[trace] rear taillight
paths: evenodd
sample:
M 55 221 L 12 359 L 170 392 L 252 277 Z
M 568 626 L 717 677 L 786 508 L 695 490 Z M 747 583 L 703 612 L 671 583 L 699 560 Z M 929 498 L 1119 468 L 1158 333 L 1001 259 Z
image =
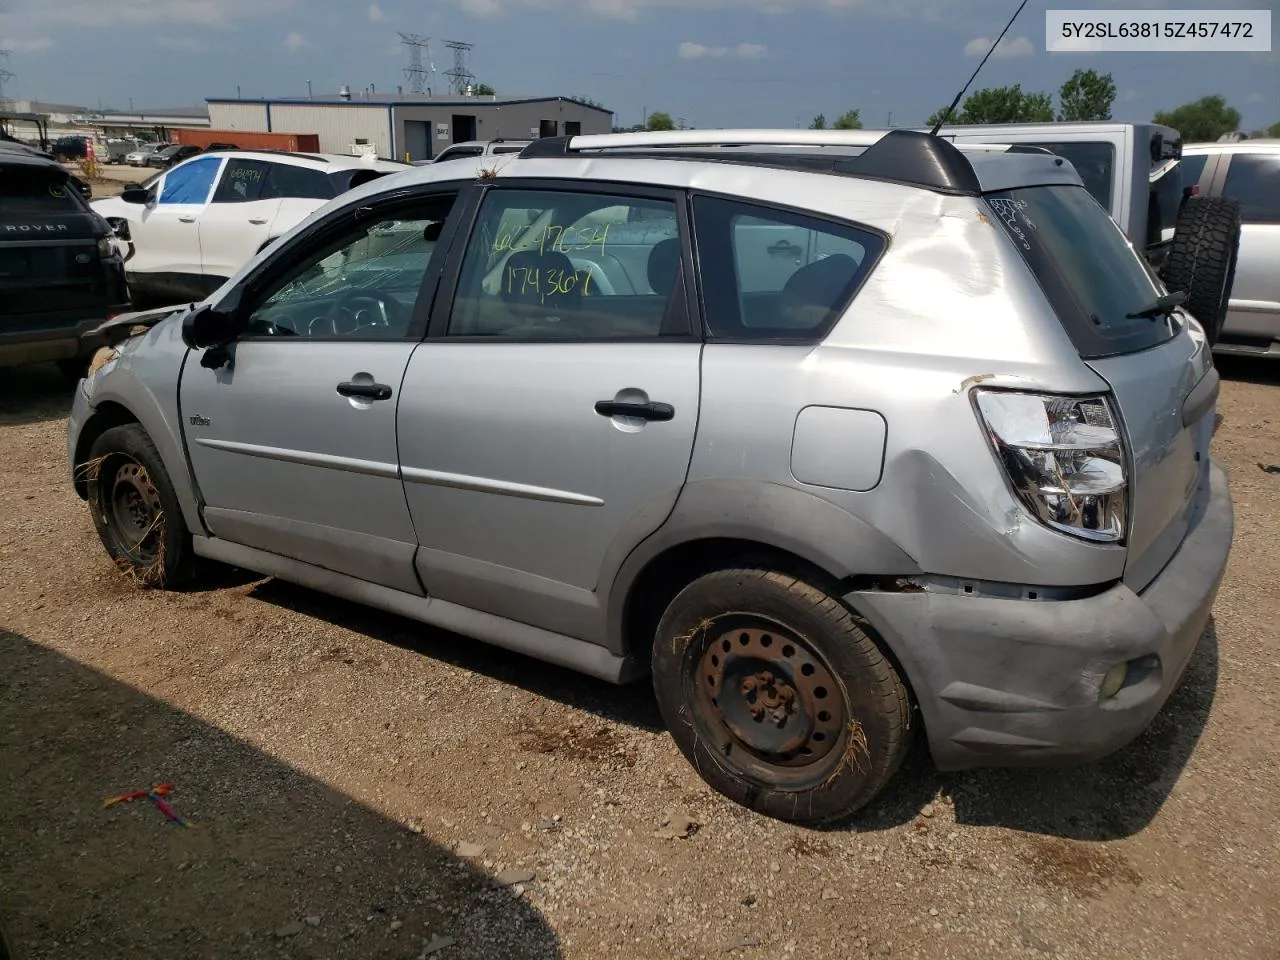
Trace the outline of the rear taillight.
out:
M 1074 398 L 990 390 L 976 390 L 976 406 L 994 450 L 1019 501 L 1039 521 L 1056 530 L 1093 541 L 1118 542 L 1124 539 L 1127 515 L 1127 457 L 1116 416 L 1107 397 Z
M 97 251 L 100 258 L 109 258 L 115 254 L 115 246 L 110 237 L 101 237 L 97 243 Z

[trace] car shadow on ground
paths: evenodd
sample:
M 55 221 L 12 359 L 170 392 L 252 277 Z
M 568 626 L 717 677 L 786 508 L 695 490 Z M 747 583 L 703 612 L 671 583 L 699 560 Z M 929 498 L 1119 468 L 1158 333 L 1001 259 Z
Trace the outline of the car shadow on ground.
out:
M 431 841 L 218 728 L 0 627 L 0 876 L 0 916 L 21 960 L 156 957 L 412 958 L 420 955 L 462 957 L 554 958 L 561 955 L 557 937 L 534 906 Z M 188 830 L 171 823 L 146 799 L 104 808 L 105 797 L 172 781 L 171 806 L 194 825 Z
M 74 388 L 63 375 L 57 366 L 51 363 L 0 368 L 0 425 L 28 425 L 66 418 L 70 413 Z
M 1101 761 L 1066 768 L 990 769 L 943 774 L 934 767 L 923 736 L 919 736 L 901 770 L 869 808 L 834 829 L 870 832 L 895 828 L 911 822 L 940 795 L 954 805 L 956 822 L 973 826 L 996 826 L 1076 840 L 1113 840 L 1144 830 L 1167 799 L 1202 734 L 1217 690 L 1219 645 L 1212 619 L 1180 684 L 1148 729 L 1133 743 Z M 253 590 L 254 597 L 490 677 L 615 722 L 651 731 L 664 729 L 648 679 L 620 688 L 502 649 L 277 580 L 266 580 Z

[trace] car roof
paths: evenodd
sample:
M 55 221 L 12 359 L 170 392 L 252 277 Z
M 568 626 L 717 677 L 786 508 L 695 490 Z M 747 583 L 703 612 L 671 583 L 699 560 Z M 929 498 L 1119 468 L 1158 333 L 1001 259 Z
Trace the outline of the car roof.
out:
M 1280 151 L 1280 138 L 1252 138 L 1244 140 L 1227 142 L 1202 142 L 1183 145 L 1183 155 L 1220 152 L 1243 152 L 1258 151 L 1260 147 L 1262 152 L 1273 152 Z
M 266 150 L 238 150 L 217 150 L 204 154 L 232 159 L 248 159 L 311 168 L 327 173 L 366 169 L 388 172 L 399 172 L 409 168 L 406 164 L 382 159 L 368 160 L 358 156 L 338 154 L 306 153 Z
M 0 166 L 12 167 L 39 168 L 60 172 L 69 177 L 70 175 L 61 164 L 48 157 L 38 154 L 15 150 L 8 150 L 0 148 Z

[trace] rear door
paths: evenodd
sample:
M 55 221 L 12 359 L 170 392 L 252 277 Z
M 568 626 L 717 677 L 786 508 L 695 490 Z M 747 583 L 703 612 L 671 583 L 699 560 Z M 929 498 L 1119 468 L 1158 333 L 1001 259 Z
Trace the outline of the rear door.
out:
M 510 182 L 487 186 L 452 289 L 441 292 L 429 339 L 414 353 L 406 373 L 398 417 L 401 471 L 419 542 L 418 570 L 429 595 L 573 636 L 590 638 L 604 622 L 597 591 L 606 556 L 622 556 L 665 521 L 685 481 L 698 415 L 701 341 L 684 281 L 688 251 L 684 207 L 679 192 L 630 186 L 599 189 L 576 183 Z
M 279 237 L 337 195 L 336 182 L 319 167 L 287 162 L 272 162 L 262 193 L 263 200 L 279 201 L 269 229 L 269 237 Z
M 199 230 L 203 273 L 211 291 L 235 273 L 258 252 L 266 242 L 280 205 L 279 197 L 263 197 L 263 190 L 272 164 L 263 160 L 231 156 L 224 166 L 210 203 L 200 217 Z
M 1124 542 L 1128 549 L 1125 581 L 1140 591 L 1164 566 L 1179 546 L 1198 506 L 1197 494 L 1206 491 L 1215 392 L 1196 389 L 1204 376 L 1216 378 L 1203 345 L 1192 337 L 1181 318 L 1128 316 L 1151 304 L 1166 291 L 1145 261 L 1136 254 L 1119 229 L 1079 186 L 1040 186 L 988 194 L 988 203 L 1039 281 L 1082 359 L 1109 383 L 1129 444 L 1131 464 L 1127 477 L 1129 500 Z M 1206 403 L 1195 402 L 1203 393 Z
M 1221 194 L 1239 200 L 1242 208 L 1242 226 L 1238 260 L 1228 313 L 1222 332 L 1229 337 L 1268 341 L 1280 340 L 1280 150 L 1266 152 L 1231 151 L 1222 157 L 1226 167 Z

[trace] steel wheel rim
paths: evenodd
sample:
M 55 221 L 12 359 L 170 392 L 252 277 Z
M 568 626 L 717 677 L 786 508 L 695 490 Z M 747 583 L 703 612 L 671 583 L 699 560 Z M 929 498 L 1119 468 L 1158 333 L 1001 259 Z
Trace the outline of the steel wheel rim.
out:
M 806 789 L 825 781 L 841 761 L 852 723 L 846 693 L 834 670 L 803 635 L 779 622 L 759 615 L 731 614 L 710 621 L 699 633 L 701 642 L 690 651 L 687 674 L 695 717 L 719 755 L 735 764 L 746 774 L 780 789 Z
M 104 513 L 122 551 L 132 559 L 144 565 L 154 562 L 159 552 L 159 546 L 164 534 L 162 522 L 162 506 L 159 494 L 145 467 L 133 459 L 125 459 L 115 467 L 104 505 Z

